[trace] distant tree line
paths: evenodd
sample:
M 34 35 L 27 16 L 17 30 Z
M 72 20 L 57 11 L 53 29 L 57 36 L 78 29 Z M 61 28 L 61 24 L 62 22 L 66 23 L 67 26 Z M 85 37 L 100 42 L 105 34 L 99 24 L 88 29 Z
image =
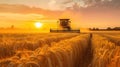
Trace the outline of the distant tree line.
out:
M 15 29 L 15 27 L 16 26 L 12 25 L 9 27 L 0 27 L 0 29 Z
M 110 28 L 112 27 L 108 27 L 105 29 L 93 28 L 89 28 L 89 30 L 96 31 L 120 31 L 120 27 L 118 27 Z

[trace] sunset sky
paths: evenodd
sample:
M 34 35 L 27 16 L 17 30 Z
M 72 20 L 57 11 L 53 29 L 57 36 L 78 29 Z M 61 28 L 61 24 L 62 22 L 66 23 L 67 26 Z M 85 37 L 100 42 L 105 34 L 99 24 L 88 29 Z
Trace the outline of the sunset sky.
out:
M 120 27 L 120 0 L 0 0 L 0 27 L 5 27 L 3 28 L 10 27 L 12 25 L 13 25 L 18 28 L 34 28 L 34 24 L 35 22 L 39 22 L 43 23 L 43 28 L 48 28 L 55 27 L 56 25 L 57 20 L 60 18 L 70 18 L 72 22 L 72 27 L 76 28 L 85 27 L 83 28 L 96 27 L 102 28 L 109 27 Z

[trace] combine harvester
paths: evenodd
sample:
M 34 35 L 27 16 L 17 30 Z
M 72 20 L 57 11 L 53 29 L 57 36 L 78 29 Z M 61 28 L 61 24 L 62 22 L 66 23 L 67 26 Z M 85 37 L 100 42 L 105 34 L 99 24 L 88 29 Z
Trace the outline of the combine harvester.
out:
M 72 29 L 70 25 L 71 22 L 70 19 L 59 19 L 58 24 L 58 28 L 56 29 L 50 29 L 50 32 L 57 33 L 80 33 L 80 29 L 76 30 L 78 29 Z

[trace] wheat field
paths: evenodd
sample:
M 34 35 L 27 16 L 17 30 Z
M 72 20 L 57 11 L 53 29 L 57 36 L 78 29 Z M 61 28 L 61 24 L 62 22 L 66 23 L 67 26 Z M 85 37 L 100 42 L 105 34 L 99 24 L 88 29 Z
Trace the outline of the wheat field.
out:
M 0 67 L 120 67 L 120 34 L 115 34 L 109 33 L 99 34 L 79 33 L 81 34 L 77 33 L 45 33 L 43 34 L 0 34 Z

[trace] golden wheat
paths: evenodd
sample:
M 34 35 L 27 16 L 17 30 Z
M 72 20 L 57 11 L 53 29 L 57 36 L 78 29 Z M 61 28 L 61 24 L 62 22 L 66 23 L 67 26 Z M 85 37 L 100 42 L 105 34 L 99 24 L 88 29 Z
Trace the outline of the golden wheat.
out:
M 119 34 L 114 35 L 112 34 L 92 34 L 94 35 L 88 34 L 80 34 L 72 33 L 74 34 L 69 33 L 63 34 L 65 33 L 61 33 L 57 34 L 54 33 L 50 34 L 1 34 L 0 39 L 0 67 L 120 67 L 120 48 L 119 44 L 120 40 Z M 89 58 L 91 58 L 91 62 L 90 60 Z M 93 55 L 91 56 L 89 54 Z

